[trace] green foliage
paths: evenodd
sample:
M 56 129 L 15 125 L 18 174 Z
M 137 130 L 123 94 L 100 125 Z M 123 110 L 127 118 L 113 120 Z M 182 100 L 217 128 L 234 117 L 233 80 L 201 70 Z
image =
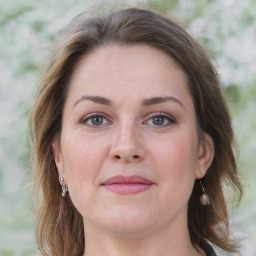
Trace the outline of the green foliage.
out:
M 149 0 L 148 3 L 151 6 L 155 9 L 157 9 L 163 12 L 173 9 L 177 5 L 178 1 L 179 0 Z

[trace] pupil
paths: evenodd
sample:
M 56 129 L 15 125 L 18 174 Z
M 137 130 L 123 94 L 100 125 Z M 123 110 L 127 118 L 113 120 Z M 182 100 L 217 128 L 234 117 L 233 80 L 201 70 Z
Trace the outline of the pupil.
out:
M 156 125 L 163 125 L 164 121 L 164 118 L 162 117 L 156 117 L 153 119 L 153 123 Z
M 101 117 L 95 117 L 92 119 L 92 123 L 95 125 L 101 125 L 103 121 L 103 118 Z

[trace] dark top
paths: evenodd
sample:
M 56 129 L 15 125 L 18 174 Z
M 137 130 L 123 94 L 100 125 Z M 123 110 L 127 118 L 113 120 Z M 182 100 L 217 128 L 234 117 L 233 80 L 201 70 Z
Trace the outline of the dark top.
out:
M 201 242 L 200 242 L 199 246 L 203 249 L 207 256 L 217 256 L 212 247 L 207 243 L 203 241 Z

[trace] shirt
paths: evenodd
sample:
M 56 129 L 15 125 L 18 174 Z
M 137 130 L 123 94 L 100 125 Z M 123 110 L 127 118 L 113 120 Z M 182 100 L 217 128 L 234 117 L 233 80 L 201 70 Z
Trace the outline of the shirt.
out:
M 212 247 L 207 243 L 203 241 L 198 245 L 205 251 L 203 252 L 205 252 L 207 256 L 217 256 Z

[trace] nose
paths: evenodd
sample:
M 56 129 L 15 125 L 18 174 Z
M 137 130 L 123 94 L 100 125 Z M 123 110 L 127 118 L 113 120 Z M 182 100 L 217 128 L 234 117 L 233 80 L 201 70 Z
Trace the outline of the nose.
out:
M 142 144 L 142 139 L 138 131 L 136 131 L 136 127 L 127 126 L 122 128 L 121 128 L 114 134 L 114 138 L 111 149 L 110 150 L 109 155 L 112 160 L 116 162 L 125 162 L 127 163 L 138 162 L 142 161 L 145 157 L 145 150 Z

